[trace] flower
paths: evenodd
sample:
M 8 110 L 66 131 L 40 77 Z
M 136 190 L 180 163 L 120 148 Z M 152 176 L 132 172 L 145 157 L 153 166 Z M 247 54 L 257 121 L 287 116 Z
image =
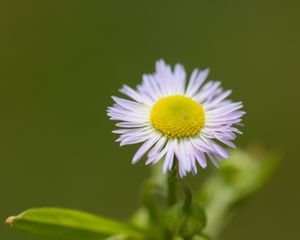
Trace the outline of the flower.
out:
M 202 71 L 194 69 L 187 84 L 186 79 L 186 73 L 182 65 L 176 64 L 173 71 L 162 59 L 156 63 L 156 70 L 154 74 L 144 74 L 142 83 L 134 90 L 125 84 L 119 91 L 132 100 L 112 96 L 115 104 L 107 109 L 110 119 L 120 121 L 115 125 L 120 128 L 112 132 L 121 135 L 116 141 L 123 145 L 143 143 L 134 155 L 132 163 L 138 162 L 143 156 L 147 155 L 146 164 L 154 164 L 163 159 L 163 172 L 165 173 L 176 164 L 181 178 L 190 172 L 197 174 L 197 163 L 203 168 L 207 168 L 207 159 L 210 159 L 213 164 L 218 167 L 217 160 L 228 158 L 230 154 L 222 145 L 226 145 L 235 148 L 233 141 L 240 132 L 234 125 L 240 125 L 241 117 L 246 113 L 240 110 L 243 106 L 241 102 L 233 102 L 227 99 L 232 90 L 222 90 L 220 81 L 212 81 L 204 82 L 209 73 L 208 68 Z

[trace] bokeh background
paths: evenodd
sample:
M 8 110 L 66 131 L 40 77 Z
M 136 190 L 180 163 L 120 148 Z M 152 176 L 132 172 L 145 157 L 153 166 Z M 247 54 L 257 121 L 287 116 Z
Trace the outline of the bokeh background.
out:
M 261 144 L 282 153 L 284 157 L 280 169 L 271 182 L 246 205 L 226 230 L 222 239 L 265 240 L 299 239 L 300 194 L 299 189 L 300 178 L 299 139 L 299 82 L 300 2 L 291 0 L 261 0 L 243 1 L 239 0 L 157 1 L 94 1 L 21 1 L 11 0 L 0 3 L 0 163 L 0 221 L 4 221 L 8 215 L 16 214 L 30 207 L 45 206 L 56 206 L 80 209 L 122 219 L 128 217 L 139 204 L 138 197 L 140 186 L 149 172 L 142 163 L 132 167 L 130 162 L 136 146 L 120 148 L 114 141 L 116 137 L 111 132 L 113 125 L 106 116 L 106 107 L 112 103 L 110 96 L 117 94 L 117 89 L 125 83 L 133 87 L 140 82 L 142 73 L 154 71 L 154 62 L 162 57 L 170 64 L 183 63 L 190 72 L 194 67 L 211 68 L 210 79 L 222 79 L 224 87 L 234 89 L 233 99 L 244 101 L 246 112 L 244 134 L 238 140 L 239 147 L 246 147 L 250 144 Z M 7 240 L 30 240 L 35 238 L 11 230 L 8 226 L 0 224 L 0 238 Z M 210 166 L 209 171 L 218 171 Z

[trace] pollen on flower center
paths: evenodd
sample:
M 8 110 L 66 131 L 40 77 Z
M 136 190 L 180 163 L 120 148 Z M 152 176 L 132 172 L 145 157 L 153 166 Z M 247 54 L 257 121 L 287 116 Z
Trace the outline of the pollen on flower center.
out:
M 155 103 L 152 108 L 150 116 L 150 120 L 153 126 L 158 130 L 167 136 L 171 138 L 180 137 L 188 137 L 195 136 L 204 126 L 205 120 L 205 116 L 203 108 L 199 103 L 188 97 L 176 95 L 162 98 Z

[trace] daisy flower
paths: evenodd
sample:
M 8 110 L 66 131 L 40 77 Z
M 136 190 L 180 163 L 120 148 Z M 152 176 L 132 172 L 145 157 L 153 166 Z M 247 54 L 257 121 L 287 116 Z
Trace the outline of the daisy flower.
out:
M 156 63 L 155 73 L 143 75 L 142 83 L 134 90 L 125 84 L 119 91 L 130 99 L 121 98 L 113 96 L 114 105 L 108 108 L 108 115 L 111 120 L 119 121 L 116 125 L 119 129 L 112 132 L 121 135 L 116 141 L 123 145 L 142 143 L 132 159 L 132 163 L 137 163 L 142 157 L 146 155 L 146 164 L 154 164 L 160 161 L 164 161 L 163 168 L 164 173 L 172 169 L 176 164 L 181 178 L 190 172 L 197 174 L 197 164 L 203 169 L 207 167 L 207 159 L 218 167 L 217 160 L 221 160 L 229 157 L 229 152 L 223 147 L 226 145 L 235 149 L 233 141 L 240 132 L 235 126 L 241 124 L 241 117 L 246 113 L 240 110 L 243 106 L 241 102 L 233 102 L 226 98 L 231 94 L 231 90 L 222 90 L 220 81 L 209 81 L 204 83 L 209 73 L 208 68 L 202 71 L 195 69 L 187 82 L 184 67 L 177 63 L 173 69 L 162 60 Z

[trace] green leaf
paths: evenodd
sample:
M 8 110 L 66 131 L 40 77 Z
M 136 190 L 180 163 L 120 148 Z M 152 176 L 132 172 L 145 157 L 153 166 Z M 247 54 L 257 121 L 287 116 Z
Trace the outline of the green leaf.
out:
M 205 235 L 197 235 L 193 237 L 192 240 L 210 240 L 212 239 Z
M 35 235 L 43 239 L 60 240 L 99 240 L 104 239 L 112 235 L 119 235 L 119 234 L 130 237 L 130 239 L 143 239 L 143 232 L 140 230 L 126 223 L 101 217 L 80 211 L 56 208 L 39 208 L 28 210 L 15 217 L 9 217 L 7 221 L 13 228 Z
M 265 152 L 256 148 L 251 151 L 245 151 L 237 150 L 233 152 L 231 157 L 223 162 L 219 172 L 210 176 L 204 183 L 197 199 L 206 211 L 208 219 L 207 226 L 204 231 L 214 238 L 218 236 L 227 223 L 234 215 L 239 206 L 246 200 L 265 185 L 265 184 L 271 177 L 277 168 L 279 161 L 278 156 L 272 153 Z
M 130 223 L 133 225 L 138 227 L 138 228 L 146 230 L 151 224 L 151 219 L 149 210 L 144 207 L 143 207 L 139 209 L 131 216 Z
M 191 239 L 195 235 L 201 233 L 206 224 L 206 216 L 203 208 L 197 203 L 193 202 L 188 211 L 184 209 L 182 204 L 177 204 L 172 207 L 168 212 L 166 218 L 166 225 L 170 233 L 174 236 L 179 236 L 185 239 Z
M 114 235 L 104 239 L 102 240 L 130 240 L 132 239 L 128 237 L 128 236 L 120 234 L 121 235 Z
M 174 240 L 185 240 L 181 237 L 178 236 L 173 239 Z

